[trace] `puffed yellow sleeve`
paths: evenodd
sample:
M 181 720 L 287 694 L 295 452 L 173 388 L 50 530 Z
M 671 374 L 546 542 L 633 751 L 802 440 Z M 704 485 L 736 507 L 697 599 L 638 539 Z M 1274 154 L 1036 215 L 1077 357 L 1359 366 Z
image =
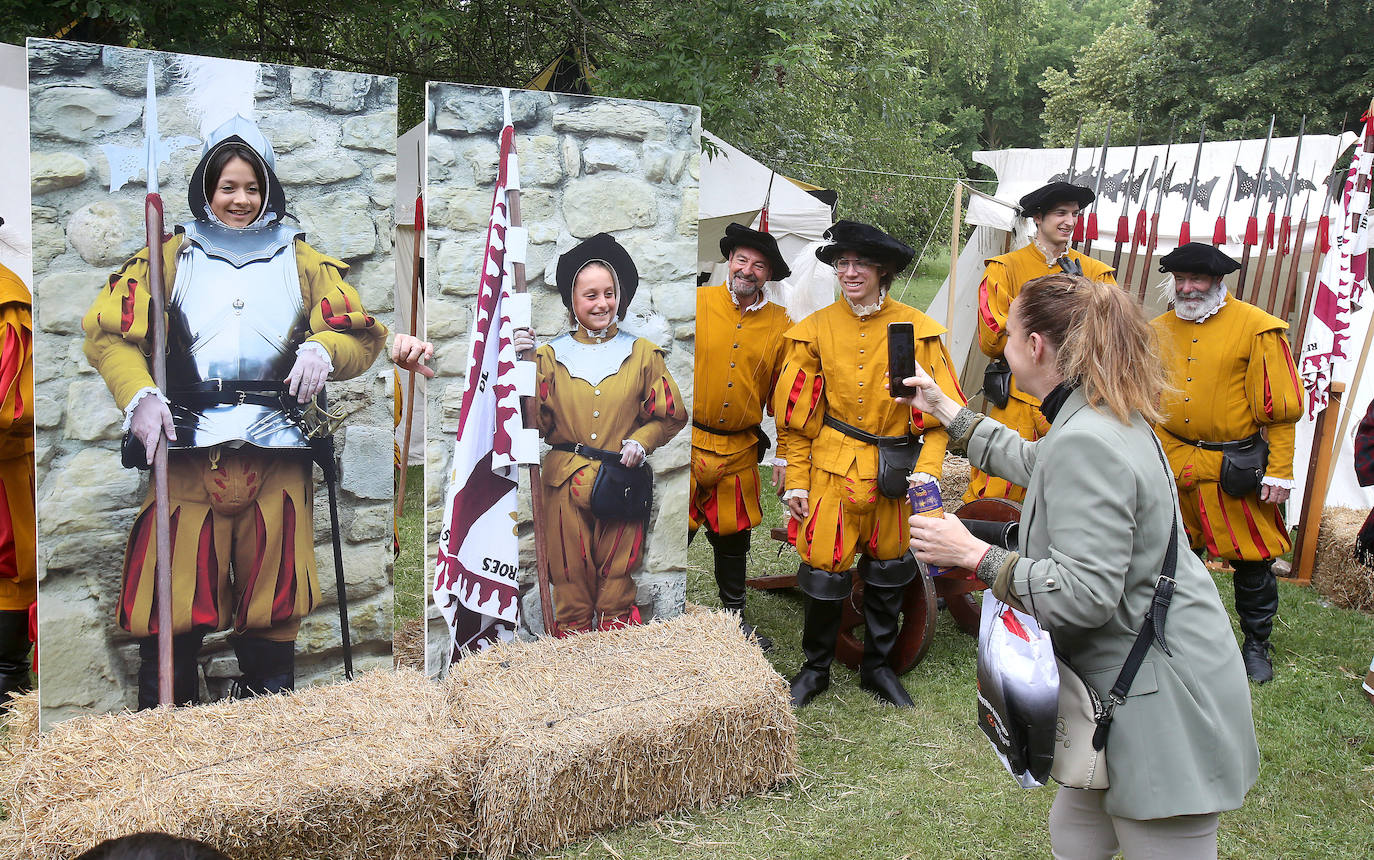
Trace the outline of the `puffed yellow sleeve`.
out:
M 645 354 L 642 364 L 642 390 L 638 420 L 641 424 L 626 437 L 637 442 L 649 453 L 666 443 L 685 427 L 688 419 L 687 408 L 676 383 L 667 369 L 662 350 L 641 338 L 634 347 Z
M 32 327 L 29 306 L 20 302 L 6 302 L 0 306 L 0 433 L 7 433 L 12 429 L 19 433 L 22 427 L 31 435 L 33 418 L 33 406 Z
M 149 250 L 145 247 L 108 278 L 82 321 L 84 336 L 83 351 L 89 363 L 105 381 L 119 409 L 124 410 L 137 392 L 154 385 L 148 362 L 151 338 L 151 294 L 149 290 Z M 163 281 L 168 287 L 175 279 L 176 255 L 182 241 L 174 239 L 163 245 Z
M 938 478 L 942 475 L 943 463 L 948 446 L 948 433 L 935 416 L 912 409 L 912 427 L 914 432 L 924 433 L 924 442 L 913 471 L 926 473 Z M 943 392 L 962 405 L 966 405 L 967 400 L 958 384 L 950 357 L 944 342 L 938 336 L 921 339 L 918 346 L 923 369 L 937 382 Z
M 977 330 L 980 350 L 990 357 L 996 358 L 1002 355 L 1005 347 L 1007 319 L 1011 302 L 1014 297 L 1012 293 L 1014 285 L 1010 283 L 1010 273 L 1006 264 L 998 260 L 989 260 L 978 291 Z
M 367 313 L 357 291 L 343 280 L 349 266 L 343 262 L 320 253 L 303 241 L 297 240 L 295 248 L 298 272 L 304 301 L 310 309 L 310 334 L 305 340 L 321 344 L 328 352 L 334 367 L 330 378 L 337 380 L 352 378 L 366 371 L 373 363 L 385 344 L 387 328 L 373 316 Z
M 535 354 L 536 370 L 536 392 L 538 406 L 535 417 L 535 423 L 541 438 L 548 438 L 557 424 L 557 410 L 555 402 L 556 395 L 554 369 L 556 362 L 552 348 L 546 342 L 538 347 Z
M 1303 390 L 1283 329 L 1272 329 L 1255 335 L 1247 370 L 1246 390 L 1251 412 L 1257 424 L 1268 427 L 1267 435 L 1270 448 L 1266 477 L 1292 481 L 1296 422 L 1300 419 L 1303 409 Z
M 785 340 L 786 358 L 772 397 L 773 410 L 780 438 L 779 451 L 790 465 L 805 463 L 810 459 L 811 444 L 820 432 L 826 411 L 825 381 L 816 344 L 807 321 L 789 330 Z M 809 490 L 809 468 L 788 468 L 786 476 L 786 490 Z

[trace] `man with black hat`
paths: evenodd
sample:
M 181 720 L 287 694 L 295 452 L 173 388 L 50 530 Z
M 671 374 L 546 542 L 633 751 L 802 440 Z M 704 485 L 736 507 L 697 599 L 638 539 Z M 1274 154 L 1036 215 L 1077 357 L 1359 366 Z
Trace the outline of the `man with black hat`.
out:
M 1271 562 L 1291 547 L 1281 507 L 1294 487 L 1292 468 L 1296 422 L 1302 414 L 1303 392 L 1285 335 L 1288 324 L 1228 294 L 1222 278 L 1240 265 L 1209 244 L 1188 243 L 1161 258 L 1160 271 L 1173 273 L 1170 295 L 1175 307 L 1153 320 L 1163 354 L 1171 365 L 1172 388 L 1162 403 L 1167 419 L 1156 428 L 1176 478 L 1184 521 L 1193 547 L 1231 561 L 1237 611 L 1244 636 L 1242 655 L 1250 678 L 1260 684 L 1272 679 L 1269 638 L 1279 599 Z
M 840 625 L 842 603 L 853 587 L 849 567 L 858 554 L 858 572 L 864 584 L 863 609 L 866 632 L 860 687 L 899 707 L 913 704 L 891 663 L 904 589 L 919 573 L 907 543 L 907 474 L 933 480 L 940 475 L 949 436 L 936 419 L 895 401 L 886 387 L 890 323 L 912 325 L 915 360 L 951 396 L 964 403 L 947 350 L 939 338 L 946 330 L 920 311 L 886 296 L 896 274 L 910 265 L 913 249 L 873 226 L 841 220 L 824 234 L 831 243 L 817 250 L 817 258 L 835 268 L 843 297 L 787 331 L 786 359 L 772 398 L 779 431 L 779 453 L 788 463 L 785 498 L 792 517 L 788 528 L 801 559 L 796 581 L 807 598 L 802 642 L 805 662 L 791 683 L 792 704 L 802 707 L 827 688 Z
M 6 267 L 0 264 L 0 714 L 6 711 L 12 697 L 30 689 L 30 608 L 36 599 L 36 562 L 34 473 L 34 390 L 33 375 L 31 297 L 27 285 Z
M 697 289 L 697 334 L 689 509 L 689 540 L 703 524 L 714 554 L 714 569 L 722 607 L 739 614 L 744 634 L 753 636 L 754 628 L 744 620 L 746 568 L 751 529 L 761 523 L 759 465 L 770 443 L 760 424 L 783 360 L 783 334 L 792 324 L 784 309 L 764 296 L 764 282 L 786 278 L 791 272 L 771 235 L 732 222 L 720 242 L 728 273 L 726 283 Z M 781 489 L 784 465 L 774 462 L 774 483 Z M 772 640 L 759 636 L 759 645 L 769 651 Z
M 1105 263 L 1068 248 L 1080 211 L 1096 198 L 1092 190 L 1062 181 L 1049 183 L 1023 196 L 1019 202 L 1021 216 L 1033 218 L 1035 230 L 1028 244 L 1016 251 L 986 260 L 986 271 L 979 288 L 977 323 L 979 347 L 991 360 L 985 373 L 984 391 L 989 417 L 1017 430 L 1025 438 L 1032 441 L 1044 435 L 1049 426 L 1039 410 L 1039 400 L 1020 389 L 1002 357 L 1007 338 L 1007 320 L 1012 300 L 1019 294 L 1021 286 L 1032 279 L 1061 271 L 1085 276 L 1093 280 L 1114 283 L 1114 270 Z M 1020 502 L 1026 489 L 972 468 L 964 502 L 979 498 L 1006 498 Z

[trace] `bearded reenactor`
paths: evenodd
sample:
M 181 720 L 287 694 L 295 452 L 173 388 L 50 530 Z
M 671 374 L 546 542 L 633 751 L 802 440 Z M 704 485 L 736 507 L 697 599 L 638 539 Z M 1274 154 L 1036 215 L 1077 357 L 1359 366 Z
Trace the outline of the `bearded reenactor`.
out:
M 824 234 L 830 243 L 816 250 L 817 259 L 835 268 L 842 298 L 787 331 L 786 361 L 774 391 L 773 404 L 779 430 L 779 450 L 788 464 L 785 496 L 792 518 L 789 529 L 800 557 L 796 583 L 807 597 L 802 641 L 805 663 L 791 682 L 791 702 L 799 708 L 828 688 L 844 601 L 852 590 L 851 564 L 858 556 L 858 572 L 863 584 L 863 613 L 866 630 L 859 685 L 880 699 L 899 706 L 913 705 L 890 660 L 899 630 L 899 613 L 906 586 L 919 574 L 908 544 L 907 476 L 916 471 L 935 481 L 941 472 L 949 435 L 934 417 L 897 402 L 887 388 L 889 324 L 910 324 L 916 362 L 952 397 L 963 403 L 948 353 L 940 337 L 946 330 L 920 311 L 887 296 L 895 276 L 910 264 L 915 251 L 874 226 L 841 220 Z
M 764 282 L 786 279 L 791 273 L 773 236 L 732 222 L 719 244 L 727 265 L 727 283 L 697 290 L 697 328 L 689 513 L 689 540 L 703 524 L 713 551 L 715 575 L 723 608 L 738 613 L 745 635 L 753 635 L 754 627 L 744 620 L 747 555 L 750 544 L 750 530 L 761 523 L 759 466 L 770 443 L 760 424 L 783 361 L 783 334 L 792 324 L 784 309 L 765 298 Z M 773 480 L 781 492 L 785 464 L 774 461 Z M 771 649 L 771 640 L 759 636 L 760 647 Z
M 1068 247 L 1082 210 L 1096 198 L 1092 190 L 1065 182 L 1053 182 L 1024 195 L 1019 202 L 1020 215 L 1033 219 L 1035 230 L 1028 244 L 1016 251 L 986 260 L 986 271 L 979 288 L 977 326 L 980 349 L 991 359 L 985 373 L 984 388 L 988 416 L 1017 431 L 1027 440 L 1036 440 L 1047 432 L 1050 426 L 1039 410 L 1039 400 L 1021 390 L 1002 356 L 1007 338 L 1007 322 L 1010 306 L 1024 284 L 1033 279 L 1061 271 L 1108 283 L 1115 283 L 1112 267 Z M 1022 501 L 1026 489 L 973 468 L 963 502 L 986 497 Z
M 30 641 L 29 611 L 36 598 L 35 505 L 34 482 L 34 430 L 31 298 L 28 289 L 16 274 L 0 264 L 0 666 L 0 710 L 6 708 L 11 697 L 29 689 Z
M 1278 590 L 1271 563 L 1290 548 L 1289 531 L 1280 508 L 1292 491 L 1295 425 L 1302 413 L 1303 392 L 1285 335 L 1286 323 L 1228 294 L 1222 278 L 1240 265 L 1209 244 L 1189 243 L 1161 258 L 1160 271 L 1173 273 L 1171 295 L 1175 307 L 1153 320 L 1165 359 L 1170 365 L 1173 389 L 1163 402 L 1166 419 L 1157 429 L 1178 484 L 1182 514 L 1192 546 L 1232 563 L 1236 607 L 1244 637 L 1242 655 L 1250 678 L 1260 684 L 1272 679 L 1269 638 L 1278 604 Z

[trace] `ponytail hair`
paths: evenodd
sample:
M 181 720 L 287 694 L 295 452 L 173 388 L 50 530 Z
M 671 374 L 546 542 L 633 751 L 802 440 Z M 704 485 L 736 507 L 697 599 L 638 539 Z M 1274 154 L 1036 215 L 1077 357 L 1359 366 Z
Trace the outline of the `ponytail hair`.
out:
M 1167 373 L 1159 358 L 1155 335 L 1140 306 L 1116 286 L 1069 274 L 1053 274 L 1026 282 L 1016 300 L 1020 323 L 1026 333 L 1037 332 L 1057 349 L 1057 371 L 1066 379 L 1078 380 L 1089 406 L 1112 413 L 1121 423 L 1130 423 L 1136 411 L 1153 424 L 1161 420 L 1160 397 L 1169 386 Z

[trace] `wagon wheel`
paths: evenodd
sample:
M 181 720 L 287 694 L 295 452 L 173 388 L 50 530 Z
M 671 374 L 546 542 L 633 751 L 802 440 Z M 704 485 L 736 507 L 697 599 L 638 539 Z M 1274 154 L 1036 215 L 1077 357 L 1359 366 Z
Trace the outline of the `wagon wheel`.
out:
M 973 576 L 973 572 L 963 568 L 958 568 L 935 580 L 937 593 L 945 600 L 945 605 L 956 625 L 968 635 L 978 635 L 981 617 L 980 608 L 969 592 L 984 589 L 984 585 L 980 581 L 965 585 L 967 579 Z M 989 498 L 974 500 L 962 506 L 955 514 L 962 518 L 998 522 L 1020 521 L 1021 504 L 1006 499 Z
M 904 674 L 922 659 L 933 637 L 936 614 L 936 595 L 930 579 L 919 574 L 906 588 L 901 609 L 901 624 L 891 658 L 892 667 L 899 675 Z M 863 642 L 856 634 L 856 630 L 864 624 L 862 608 L 863 583 L 856 575 L 851 595 L 844 600 L 840 633 L 835 653 L 842 664 L 855 671 L 859 671 L 863 652 Z

